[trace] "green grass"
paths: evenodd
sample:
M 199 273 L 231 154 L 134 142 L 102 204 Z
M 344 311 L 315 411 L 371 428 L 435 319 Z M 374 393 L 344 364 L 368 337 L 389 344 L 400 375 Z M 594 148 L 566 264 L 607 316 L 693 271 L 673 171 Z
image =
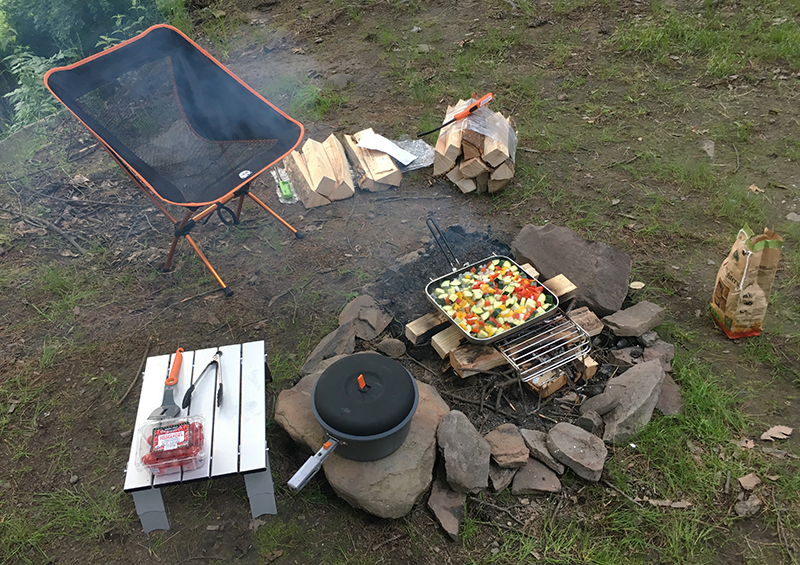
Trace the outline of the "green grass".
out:
M 731 442 L 745 435 L 751 424 L 740 410 L 741 397 L 723 386 L 726 378 L 712 365 L 701 360 L 703 351 L 695 351 L 679 357 L 673 363 L 675 380 L 681 385 L 685 406 L 684 415 L 665 417 L 657 415 L 631 442 L 614 448 L 609 455 L 604 473 L 608 480 L 632 497 L 689 501 L 693 505 L 687 510 L 661 509 L 644 502 L 638 507 L 599 482 L 579 489 L 586 502 L 574 504 L 568 513 L 545 508 L 545 515 L 526 531 L 497 530 L 497 538 L 503 540 L 497 555 L 474 559 L 475 563 L 521 564 L 530 562 L 611 564 L 652 563 L 655 557 L 658 563 L 699 564 L 712 563 L 718 548 L 731 542 L 727 509 L 731 499 L 724 499 L 721 486 L 728 470 L 735 479 L 753 470 L 762 475 L 774 472 L 782 477 L 774 492 L 783 502 L 783 521 L 797 522 L 800 512 L 790 504 L 800 496 L 800 481 L 786 464 L 783 471 L 775 470 L 780 466 L 766 459 L 755 450 L 742 451 Z M 468 544 L 478 536 L 473 517 L 464 522 L 461 541 Z M 563 479 L 569 484 L 571 479 L 566 474 Z
M 768 2 L 732 6 L 725 4 L 708 4 L 705 10 L 697 12 L 683 12 L 675 9 L 656 6 L 652 16 L 635 22 L 624 24 L 616 31 L 611 40 L 615 48 L 624 52 L 637 54 L 657 63 L 670 64 L 670 56 L 686 60 L 697 58 L 701 60 L 707 74 L 713 77 L 721 77 L 745 71 L 749 65 L 765 70 L 776 62 L 784 63 L 792 70 L 800 69 L 800 27 L 794 19 L 797 7 L 794 3 Z

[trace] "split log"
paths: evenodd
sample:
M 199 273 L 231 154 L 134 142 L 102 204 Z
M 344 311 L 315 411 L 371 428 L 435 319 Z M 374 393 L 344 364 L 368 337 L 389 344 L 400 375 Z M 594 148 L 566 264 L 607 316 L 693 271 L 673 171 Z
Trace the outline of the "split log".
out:
M 474 178 L 476 185 L 478 193 L 484 193 L 488 192 L 489 173 L 490 172 L 486 171 Z
M 532 278 L 538 279 L 540 275 L 538 271 L 529 263 L 526 263 L 519 266 L 526 274 Z
M 464 178 L 474 178 L 488 171 L 489 169 L 486 164 L 479 156 L 462 162 L 459 167 L 460 172 Z
M 364 149 L 364 154 L 367 159 L 366 168 L 371 179 L 378 183 L 394 186 L 399 186 L 402 179 L 402 174 L 392 158 L 388 154 L 378 151 L 368 149 Z M 353 135 L 353 139 L 357 144 L 365 134 L 375 134 L 372 129 L 368 128 Z
M 391 157 L 385 154 L 375 151 L 358 147 L 357 142 L 354 138 L 348 135 L 344 135 L 344 141 L 343 145 L 347 155 L 352 163 L 355 171 L 356 179 L 360 188 L 372 192 L 377 192 L 387 190 L 393 186 L 375 179 L 371 170 L 371 166 L 380 171 L 382 166 L 378 163 L 373 162 L 374 158 L 381 155 L 391 161 Z
M 451 351 L 459 346 L 464 337 L 464 336 L 458 327 L 451 325 L 451 326 L 435 335 L 431 340 L 431 344 L 442 359 L 448 356 Z
M 569 315 L 570 319 L 586 331 L 589 336 L 596 336 L 602 332 L 604 325 L 594 313 L 585 306 L 574 309 Z
M 586 381 L 594 377 L 598 369 L 598 362 L 588 355 L 584 355 L 575 360 L 573 363 L 579 377 Z
M 468 193 L 477 190 L 477 186 L 474 179 L 467 179 L 463 177 L 459 167 L 454 167 L 446 174 L 447 178 L 457 186 L 464 193 Z
M 341 143 L 332 133 L 322 144 L 332 167 L 336 182 L 336 187 L 328 197 L 330 200 L 341 200 L 354 196 L 354 183 L 344 148 Z
M 572 297 L 578 289 L 563 273 L 556 276 L 541 283 L 561 300 L 566 300 Z
M 449 326 L 450 322 L 448 317 L 441 313 L 429 313 L 409 323 L 405 326 L 405 336 L 413 345 L 417 345 L 423 342 L 430 337 Z
M 514 175 L 515 171 L 514 163 L 511 159 L 507 159 L 493 170 L 490 176 L 491 180 L 499 181 L 503 180 L 507 180 L 511 179 Z
M 525 381 L 524 385 L 537 394 L 542 398 L 546 398 L 559 390 L 567 384 L 567 380 L 566 373 L 558 369 L 547 372 L 533 380 Z
M 302 154 L 304 158 L 309 175 L 311 187 L 317 193 L 329 199 L 331 194 L 337 186 L 334 172 L 325 149 L 321 143 L 313 139 L 307 139 L 302 148 Z
M 506 186 L 510 181 L 510 179 L 502 180 L 491 180 L 491 178 L 488 182 L 488 192 L 493 193 L 497 192 Z
M 449 352 L 449 357 L 450 363 L 453 368 L 460 377 L 465 378 L 508 364 L 506 357 L 493 347 L 473 344 L 465 344 L 454 349 Z
M 310 176 L 303 155 L 297 151 L 292 151 L 282 162 L 293 185 L 305 208 L 309 209 L 320 206 L 330 204 L 330 200 L 319 194 L 313 190 Z

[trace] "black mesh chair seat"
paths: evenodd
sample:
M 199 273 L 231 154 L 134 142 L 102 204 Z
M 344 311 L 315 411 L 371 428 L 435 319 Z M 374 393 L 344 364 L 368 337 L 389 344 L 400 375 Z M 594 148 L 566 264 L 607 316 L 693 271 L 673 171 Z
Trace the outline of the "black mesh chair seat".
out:
M 177 29 L 164 25 L 157 25 L 123 43 L 71 65 L 50 70 L 45 77 L 45 85 L 95 136 L 122 168 L 126 170 L 148 196 L 154 195 L 164 202 L 196 210 L 204 206 L 223 204 L 235 197 L 249 195 L 295 233 L 300 234 L 249 192 L 247 184 L 294 149 L 303 137 L 303 126 L 276 108 Z M 178 222 L 160 205 L 163 212 L 182 229 L 212 212 L 210 208 L 192 217 L 190 211 L 183 222 Z M 175 241 L 165 267 L 169 267 Z

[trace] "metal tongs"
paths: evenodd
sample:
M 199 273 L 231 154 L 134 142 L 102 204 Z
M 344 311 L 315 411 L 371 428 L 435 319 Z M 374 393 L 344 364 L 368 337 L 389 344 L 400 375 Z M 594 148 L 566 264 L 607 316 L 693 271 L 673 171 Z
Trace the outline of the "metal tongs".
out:
M 197 378 L 196 380 L 193 379 L 192 384 L 186 392 L 182 402 L 182 406 L 185 410 L 190 405 L 192 394 L 199 382 L 211 366 L 215 364 L 215 376 L 219 375 L 220 365 L 220 359 L 223 352 L 218 350 Z M 222 381 L 220 377 L 218 384 L 216 394 L 216 403 L 217 407 L 220 407 L 222 403 L 223 389 Z

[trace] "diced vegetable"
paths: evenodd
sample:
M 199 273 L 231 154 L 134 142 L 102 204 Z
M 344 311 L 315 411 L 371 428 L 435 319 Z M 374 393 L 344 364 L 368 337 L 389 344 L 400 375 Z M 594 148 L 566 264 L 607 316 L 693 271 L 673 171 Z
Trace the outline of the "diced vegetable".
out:
M 538 317 L 554 307 L 555 301 L 553 296 L 545 292 L 536 280 L 528 278 L 524 272 L 508 260 L 494 259 L 481 266 L 473 267 L 468 271 L 453 279 L 443 281 L 434 289 L 432 298 L 440 305 L 445 313 L 456 321 L 463 330 L 473 336 L 484 339 L 522 324 L 532 317 Z

